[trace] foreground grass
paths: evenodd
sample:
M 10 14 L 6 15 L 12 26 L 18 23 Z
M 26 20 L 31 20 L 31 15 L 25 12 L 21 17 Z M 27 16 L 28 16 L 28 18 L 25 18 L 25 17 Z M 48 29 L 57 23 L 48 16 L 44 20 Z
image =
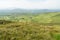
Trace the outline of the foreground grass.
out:
M 32 22 L 13 22 L 15 23 L 11 22 L 13 23 L 1 24 L 0 25 L 0 40 L 60 40 L 60 30 L 59 32 L 60 28 L 60 25 L 46 25 Z

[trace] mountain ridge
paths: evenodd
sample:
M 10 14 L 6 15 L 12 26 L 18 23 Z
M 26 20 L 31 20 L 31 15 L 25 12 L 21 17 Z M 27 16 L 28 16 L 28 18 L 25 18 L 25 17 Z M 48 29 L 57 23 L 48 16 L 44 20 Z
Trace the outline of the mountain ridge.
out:
M 4 10 L 0 10 L 0 15 L 5 15 L 15 13 L 21 13 L 19 14 L 24 13 L 39 13 L 50 12 L 60 12 L 60 10 L 58 9 L 11 9 L 13 10 L 9 9 L 2 9 Z

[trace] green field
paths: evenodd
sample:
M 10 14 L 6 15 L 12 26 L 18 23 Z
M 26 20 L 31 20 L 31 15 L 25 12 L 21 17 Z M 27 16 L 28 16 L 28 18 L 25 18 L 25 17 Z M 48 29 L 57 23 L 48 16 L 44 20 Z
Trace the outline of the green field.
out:
M 8 15 L 0 16 L 0 40 L 60 40 L 60 12 L 48 12 L 44 13 L 31 14 L 27 13 L 29 14 L 22 14 L 12 15 Z

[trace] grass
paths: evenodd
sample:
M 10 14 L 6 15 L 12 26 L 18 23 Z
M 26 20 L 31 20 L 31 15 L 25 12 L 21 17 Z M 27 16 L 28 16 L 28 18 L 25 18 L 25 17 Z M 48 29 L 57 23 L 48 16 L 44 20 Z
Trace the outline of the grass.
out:
M 59 14 L 58 12 L 57 14 L 55 13 L 54 15 L 51 13 L 48 14 L 42 14 L 38 16 L 38 15 L 30 17 L 27 17 L 26 15 L 22 17 L 23 16 L 19 17 L 21 16 L 16 17 L 16 19 L 11 16 L 12 17 L 12 21 L 10 17 L 9 18 L 8 16 L 9 20 L 5 19 L 7 20 L 0 20 L 0 40 L 60 40 L 60 24 L 55 24 L 53 23 L 56 21 L 57 22 L 56 19 L 57 20 L 59 20 L 57 18 L 60 18 L 55 16 Z M 55 21 L 54 20 L 55 18 L 56 20 L 55 19 Z M 47 18 L 48 18 L 48 19 L 47 20 Z M 53 21 L 50 21 L 51 20 Z M 2 23 L 1 24 L 1 22 L 2 22 Z
M 60 33 L 58 34 L 54 34 L 54 38 L 57 40 L 60 40 Z
M 43 25 L 41 24 L 42 25 L 35 23 L 37 24 L 30 22 L 32 23 L 26 23 L 22 22 L 20 23 L 15 23 L 5 24 L 1 25 L 0 23 L 0 40 L 54 40 L 53 34 L 56 33 L 60 33 L 59 31 L 60 29 L 58 30 L 56 30 L 58 29 L 52 26 Z M 59 36 L 55 36 L 58 37 L 55 39 L 58 39 Z M 59 28 L 60 28 L 60 27 L 59 26 Z

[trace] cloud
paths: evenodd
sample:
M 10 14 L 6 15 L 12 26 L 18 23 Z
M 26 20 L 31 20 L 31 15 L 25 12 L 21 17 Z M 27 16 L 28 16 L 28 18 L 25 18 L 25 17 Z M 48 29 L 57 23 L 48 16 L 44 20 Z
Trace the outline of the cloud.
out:
M 12 9 L 14 8 L 18 8 L 31 9 L 59 9 L 60 7 L 60 0 L 0 0 L 0 9 L 4 9 L 8 8 Z

